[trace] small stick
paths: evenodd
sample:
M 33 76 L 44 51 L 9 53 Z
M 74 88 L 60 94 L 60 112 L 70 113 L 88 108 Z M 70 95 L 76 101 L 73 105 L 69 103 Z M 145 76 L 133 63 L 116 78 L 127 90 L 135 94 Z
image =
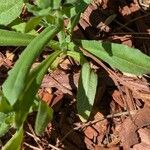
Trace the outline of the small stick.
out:
M 123 28 L 124 28 L 129 25 L 129 24 L 142 18 L 146 17 L 150 15 L 150 13 L 146 13 L 145 15 L 138 17 L 137 17 L 126 23 L 121 27 L 115 30 L 117 30 L 117 31 L 122 29 Z
M 25 145 L 34 150 L 44 150 L 39 148 L 38 148 L 29 144 L 25 142 L 24 143 Z
M 129 113 L 127 110 L 126 112 L 122 112 L 114 114 L 110 114 L 106 116 L 105 116 L 102 118 L 92 121 L 90 121 L 86 123 L 84 123 L 79 126 L 72 129 L 60 140 L 59 145 L 66 139 L 68 135 L 72 133 L 73 131 L 77 130 L 81 131 L 82 130 L 86 127 L 94 124 L 98 122 L 102 121 L 106 119 L 117 117 L 119 117 L 123 115 L 129 115 Z M 133 115 L 137 113 L 137 110 L 132 110 L 134 111 L 130 111 L 130 115 Z
M 36 136 L 32 127 L 28 122 L 28 126 L 33 135 L 33 137 L 35 141 L 41 150 L 42 149 L 43 149 L 41 145 L 40 145 L 38 141 L 40 141 L 40 139 Z
M 53 145 L 49 144 L 47 145 L 55 150 L 60 150 L 60 149 Z

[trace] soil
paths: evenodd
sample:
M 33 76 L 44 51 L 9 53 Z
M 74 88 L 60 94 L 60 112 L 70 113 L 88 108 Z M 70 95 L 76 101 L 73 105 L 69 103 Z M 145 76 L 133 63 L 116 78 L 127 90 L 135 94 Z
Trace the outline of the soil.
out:
M 89 119 L 86 123 L 82 123 L 77 114 L 76 103 L 76 95 L 80 70 L 80 66 L 70 58 L 65 58 L 54 72 L 46 74 L 38 94 L 46 102 L 54 109 L 54 117 L 52 122 L 48 126 L 43 134 L 39 138 L 34 132 L 34 127 L 36 112 L 29 115 L 24 127 L 25 131 L 25 136 L 22 145 L 22 150 L 150 150 L 150 75 L 135 76 L 114 70 L 107 64 L 98 60 L 94 57 L 86 53 L 93 67 L 97 72 L 99 76 L 99 81 L 97 89 L 97 93 L 93 110 Z M 140 49 L 144 53 L 150 56 L 150 1 L 134 0 L 94 0 L 87 8 L 81 16 L 80 22 L 78 24 L 75 28 L 73 38 L 95 40 L 111 41 Z M 0 54 L 0 84 L 2 85 L 7 76 L 7 72 L 12 68 L 21 51 L 21 48 L 1 47 Z M 6 142 L 6 140 L 10 135 L 2 137 L 1 141 Z M 48 51 L 45 51 L 41 57 L 43 58 L 47 55 Z M 39 57 L 34 65 L 41 62 Z

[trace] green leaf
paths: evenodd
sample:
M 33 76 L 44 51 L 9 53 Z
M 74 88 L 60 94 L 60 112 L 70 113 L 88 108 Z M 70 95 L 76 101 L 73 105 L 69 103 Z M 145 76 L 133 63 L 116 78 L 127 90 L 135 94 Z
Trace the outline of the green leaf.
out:
M 0 24 L 5 25 L 7 25 L 17 18 L 21 13 L 23 4 L 23 0 L 6 0 L 8 1 L 4 0 L 0 0 Z
M 67 27 L 70 31 L 71 32 L 72 32 L 74 28 L 77 24 L 79 22 L 80 16 L 82 11 L 80 12 L 79 12 L 75 15 L 77 16 L 73 16 L 70 21 L 68 26 Z
M 66 16 L 71 19 L 73 17 L 77 15 L 81 14 L 81 12 L 83 12 L 85 8 L 86 8 L 88 4 L 82 0 L 79 1 L 74 3 L 74 6 L 64 6 L 62 9 L 62 13 Z
M 27 23 L 25 29 L 25 33 L 26 33 L 34 29 L 40 22 L 42 18 L 43 17 L 34 17 L 30 19 Z
M 73 5 L 74 6 L 64 6 L 62 10 L 63 15 L 68 17 L 69 19 L 70 17 L 70 21 L 67 27 L 67 28 L 71 33 L 78 22 L 80 18 L 81 13 L 83 12 L 88 5 L 90 3 L 85 2 L 87 1 L 81 0 L 74 0 L 73 3 L 72 3 L 68 1 L 67 1 L 64 3 Z
M 13 127 L 14 119 L 14 113 L 13 112 L 7 113 L 0 112 L 0 137 L 4 136 L 8 131 L 9 130 L 12 125 Z
M 5 123 L 6 122 L 4 122 L 0 124 L 0 137 L 4 136 L 9 130 L 11 126 L 10 125 Z
M 24 33 L 26 24 L 25 22 L 20 22 L 22 23 L 19 23 L 15 25 L 14 24 L 11 28 L 16 31 L 19 32 Z
M 14 105 L 17 100 L 21 94 L 24 90 L 26 82 L 26 79 L 28 75 L 32 65 L 35 60 L 41 53 L 44 47 L 48 42 L 50 40 L 59 32 L 60 28 L 61 27 L 58 26 L 54 27 L 48 27 L 35 38 L 32 41 L 23 52 L 13 68 L 9 73 L 9 77 L 7 79 L 4 83 L 2 87 L 4 96 L 5 96 L 11 105 Z
M 2 146 L 2 150 L 19 150 L 21 147 L 21 143 L 23 139 L 23 128 L 22 127 L 17 131 L 16 132 L 12 137 L 6 144 L 3 148 Z
M 51 11 L 51 7 L 44 8 L 42 9 L 37 6 L 29 4 L 30 3 L 26 3 L 26 4 L 28 11 L 32 13 L 36 16 L 44 16 L 49 15 Z
M 80 0 L 65 0 L 63 4 L 64 5 L 70 5 L 68 4 L 73 5 L 79 3 Z
M 137 49 L 133 48 L 128 48 L 130 47 L 120 44 L 113 43 L 107 42 L 97 41 L 91 40 L 93 41 L 85 40 L 81 40 L 80 43 L 82 47 L 83 48 L 100 59 L 101 59 L 106 62 L 111 66 L 118 69 L 123 72 L 139 75 L 150 73 L 150 57 L 144 54 Z
M 77 61 L 82 65 L 85 60 L 82 53 L 74 51 L 67 51 L 67 55 L 72 57 L 73 59 Z
M 36 0 L 35 4 L 40 8 L 43 9 L 45 9 L 49 7 L 52 9 L 58 9 L 59 8 L 61 4 L 61 0 Z
M 94 71 L 90 69 L 90 67 L 88 63 L 84 63 L 81 70 L 79 81 L 79 83 L 77 95 L 77 107 L 78 113 L 82 121 L 86 121 L 89 117 L 92 109 L 92 105 L 93 106 L 96 93 L 97 85 L 97 79 L 98 81 L 96 73 L 94 73 Z
M 26 24 L 28 23 L 24 22 L 21 22 L 23 23 L 18 23 L 17 25 L 13 25 L 11 28 L 16 31 L 17 31 L 16 34 L 18 32 L 25 33 Z M 30 31 L 27 33 L 33 35 L 38 35 L 38 34 L 34 29 Z
M 51 5 L 52 9 L 58 9 L 61 5 L 61 0 L 51 0 L 52 4 Z
M 1 137 L 9 130 L 10 126 L 10 125 L 5 122 L 8 117 L 8 114 L 7 114 L 0 112 L 0 137 Z
M 21 126 L 25 120 L 28 114 L 30 109 L 33 104 L 33 102 L 35 99 L 36 94 L 41 84 L 43 78 L 48 69 L 54 61 L 62 52 L 63 51 L 57 51 L 53 53 L 38 66 L 33 70 L 31 72 L 28 76 L 27 79 L 26 83 L 26 87 L 24 91 L 19 100 L 15 105 L 14 108 L 16 114 L 15 119 L 15 123 L 17 128 Z
M 12 108 L 9 103 L 8 103 L 1 90 L 0 91 L 0 112 L 7 113 L 11 111 L 12 109 Z
M 5 97 L 1 97 L 3 98 L 0 98 L 0 112 L 8 113 L 8 112 L 12 111 L 13 108 L 12 108 L 8 102 Z
M 0 46 L 27 46 L 35 37 L 35 36 L 27 34 L 20 33 L 12 31 L 4 30 L 0 29 Z
M 23 33 L 20 33 L 12 31 L 4 30 L 0 29 L 0 46 L 26 46 L 36 37 L 35 35 L 31 35 Z M 61 49 L 61 47 L 60 47 L 58 42 L 56 41 L 52 40 L 46 45 L 54 49 Z
M 35 131 L 37 135 L 41 135 L 44 131 L 50 121 L 52 120 L 53 116 L 53 112 L 52 108 L 47 105 L 46 103 L 41 101 L 39 106 L 38 113 L 36 118 L 35 127 Z
M 50 6 L 52 2 L 51 1 L 53 0 L 36 0 L 35 3 L 37 6 L 43 9 L 49 7 Z

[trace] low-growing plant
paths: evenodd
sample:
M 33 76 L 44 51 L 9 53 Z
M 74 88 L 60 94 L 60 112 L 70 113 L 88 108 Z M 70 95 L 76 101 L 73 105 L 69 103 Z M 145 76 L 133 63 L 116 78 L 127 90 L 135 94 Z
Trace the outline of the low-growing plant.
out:
M 23 125 L 29 113 L 33 111 L 32 107 L 36 104 L 39 108 L 35 109 L 38 111 L 35 124 L 35 131 L 37 135 L 41 135 L 50 120 L 51 122 L 53 115 L 53 110 L 45 103 L 40 100 L 37 96 L 38 89 L 39 89 L 43 78 L 47 71 L 51 67 L 54 62 L 56 67 L 58 66 L 58 62 L 55 62 L 56 57 L 66 56 L 71 57 L 80 63 L 81 67 L 77 96 L 77 107 L 78 113 L 82 121 L 85 121 L 89 118 L 95 98 L 98 79 L 96 73 L 91 69 L 86 57 L 80 49 L 81 48 L 107 63 L 113 68 L 115 68 L 123 72 L 139 75 L 150 73 L 150 57 L 144 54 L 137 49 L 126 47 L 128 46 L 102 41 L 73 39 L 72 36 L 73 30 L 79 21 L 81 14 L 91 2 L 91 0 L 35 0 L 32 4 L 27 0 L 0 0 L 0 22 L 1 26 L 0 33 L 0 46 L 21 46 L 26 47 L 13 67 L 8 73 L 8 77 L 2 86 L 2 89 L 0 93 L 0 137 L 4 135 L 10 128 L 14 127 L 17 131 L 8 142 L 3 146 L 3 150 L 19 149 L 23 138 Z M 35 68 L 31 70 L 33 64 L 36 59 L 43 51 L 44 47 L 50 47 L 53 51 L 44 61 Z M 24 21 L 19 18 L 23 7 L 26 7 L 28 11 L 33 14 L 27 22 Z M 43 31 L 39 34 L 36 30 L 37 27 L 42 27 Z M 58 38 L 58 40 L 53 40 L 54 36 Z M 68 25 L 64 24 L 67 19 Z

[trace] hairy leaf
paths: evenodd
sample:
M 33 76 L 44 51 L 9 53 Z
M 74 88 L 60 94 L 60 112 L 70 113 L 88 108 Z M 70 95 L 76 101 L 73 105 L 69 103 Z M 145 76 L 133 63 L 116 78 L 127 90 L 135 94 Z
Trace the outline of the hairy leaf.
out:
M 21 13 L 23 4 L 23 0 L 0 0 L 0 24 L 5 25 L 7 25 L 17 18 Z
M 130 48 L 127 46 L 119 44 L 107 42 L 97 41 L 92 40 L 92 41 L 85 40 L 81 40 L 80 43 L 82 47 L 83 48 L 92 54 L 106 62 L 111 66 L 120 70 L 120 71 L 134 74 L 139 75 L 150 73 L 150 57 L 144 54 L 137 49 L 131 48 Z
M 52 108 L 47 105 L 46 103 L 41 101 L 39 107 L 36 119 L 35 126 L 35 131 L 37 135 L 41 135 L 47 126 L 47 124 L 51 121 L 53 116 L 53 112 Z
M 94 71 L 90 69 L 90 67 L 88 63 L 84 63 L 81 70 L 81 74 L 80 74 L 78 90 L 77 95 L 77 107 L 78 113 L 82 121 L 83 121 L 87 120 L 90 115 L 94 101 L 96 93 L 97 85 L 97 79 L 98 81 L 96 73 L 94 73 Z
M 36 36 L 23 33 L 20 33 L 12 31 L 4 30 L 0 29 L 0 46 L 27 46 Z M 61 49 L 61 48 L 58 42 L 53 40 L 50 40 L 48 44 L 46 45 L 52 48 L 53 49 L 58 50 L 56 49 Z
M 16 114 L 15 119 L 15 123 L 17 128 L 21 126 L 25 120 L 29 112 L 31 105 L 32 107 L 33 102 L 35 99 L 36 94 L 41 84 L 43 78 L 48 69 L 54 61 L 62 52 L 63 51 L 57 51 L 53 53 L 38 66 L 32 71 L 31 72 L 27 78 L 26 87 L 19 100 L 15 105 L 14 108 Z
M 13 68 L 9 73 L 9 77 L 7 79 L 4 83 L 2 87 L 4 95 L 7 99 L 11 105 L 14 105 L 15 101 L 16 102 L 20 95 L 23 91 L 25 87 L 27 75 L 28 75 L 31 67 L 37 56 L 39 56 L 42 51 L 44 47 L 48 42 L 51 39 L 59 32 L 60 28 L 61 27 L 57 26 L 55 27 L 48 27 L 41 33 L 35 38 L 32 41 L 23 52 Z

